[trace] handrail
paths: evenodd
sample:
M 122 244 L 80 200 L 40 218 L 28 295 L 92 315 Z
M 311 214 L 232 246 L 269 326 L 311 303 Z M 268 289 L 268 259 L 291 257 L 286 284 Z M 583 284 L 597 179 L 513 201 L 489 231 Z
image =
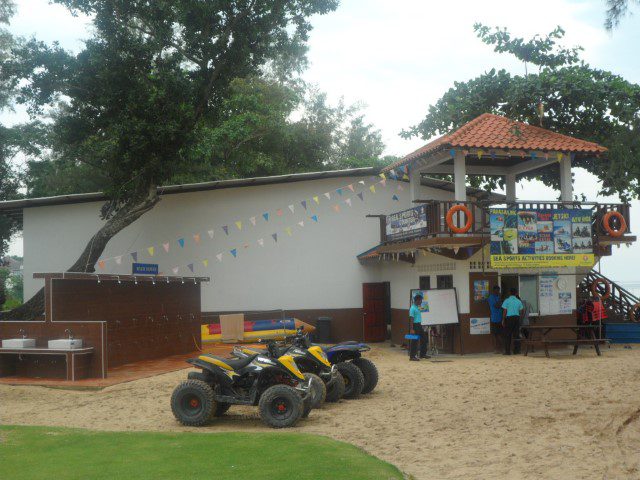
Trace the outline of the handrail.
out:
M 619 320 L 625 322 L 631 320 L 630 316 L 633 308 L 636 304 L 640 302 L 639 298 L 615 282 L 598 272 L 591 270 L 583 279 L 578 286 L 578 290 L 583 296 L 587 298 L 592 295 L 591 288 L 594 281 L 599 280 L 605 280 L 610 286 L 610 296 L 603 301 L 603 305 Z

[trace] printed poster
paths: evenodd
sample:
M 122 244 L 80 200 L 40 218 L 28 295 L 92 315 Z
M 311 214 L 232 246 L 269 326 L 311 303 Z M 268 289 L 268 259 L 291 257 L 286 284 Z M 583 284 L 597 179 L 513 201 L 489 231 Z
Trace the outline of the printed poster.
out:
M 490 318 L 470 318 L 470 335 L 483 335 L 490 334 Z
M 473 285 L 473 299 L 477 302 L 486 300 L 489 296 L 489 280 L 474 280 Z

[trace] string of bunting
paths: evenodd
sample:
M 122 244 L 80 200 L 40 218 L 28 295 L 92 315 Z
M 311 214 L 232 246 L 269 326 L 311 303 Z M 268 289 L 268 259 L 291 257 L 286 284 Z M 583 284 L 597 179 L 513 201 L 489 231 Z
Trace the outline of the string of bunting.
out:
M 539 159 L 550 160 L 554 159 L 560 163 L 565 158 L 569 158 L 573 161 L 575 153 L 571 152 L 568 154 L 564 152 L 538 151 L 529 151 L 518 149 L 505 149 L 500 151 L 503 152 L 499 154 L 494 150 L 486 150 L 479 148 L 474 152 L 478 159 L 482 159 L 484 155 L 489 155 L 493 161 L 496 159 L 498 155 L 503 156 L 524 158 L 528 156 L 533 160 Z M 468 149 L 460 149 L 452 148 L 449 150 L 449 154 L 453 159 L 457 152 L 462 152 L 464 156 L 469 156 L 472 152 Z
M 336 213 L 340 213 L 340 203 L 344 202 L 348 207 L 352 206 L 352 202 L 356 197 L 364 201 L 364 191 L 355 193 L 355 185 L 367 186 L 365 180 L 361 180 L 320 195 L 315 195 L 310 199 L 319 206 L 321 196 L 330 201 L 332 192 L 338 193 L 339 201 L 331 207 Z M 398 168 L 400 175 L 394 169 L 386 174 L 382 173 L 377 177 L 372 177 L 376 182 L 369 185 L 369 192 L 376 193 L 376 185 L 386 186 L 387 176 L 395 181 L 408 180 L 408 167 Z M 158 252 L 159 245 L 153 245 L 141 250 L 133 251 L 128 254 L 134 262 L 138 262 L 140 257 L 139 253 L 146 251 L 149 257 L 154 257 Z M 126 254 L 100 259 L 97 263 L 99 270 L 105 270 L 107 261 L 114 261 L 116 265 L 121 265 Z M 194 272 L 194 262 L 178 266 L 171 269 L 176 275 L 181 267 L 185 267 Z M 199 232 L 192 236 L 194 245 L 201 245 L 202 237 Z M 170 253 L 171 242 L 164 242 L 160 245 L 165 253 Z M 180 237 L 176 240 L 180 248 L 184 249 L 186 244 L 185 237 Z M 300 200 L 300 204 L 306 213 L 310 205 L 308 200 Z M 206 233 L 212 241 L 215 236 L 215 228 L 209 228 Z M 228 251 L 233 257 L 237 259 L 239 248 L 233 248 Z M 316 213 L 307 218 L 314 223 L 318 223 L 319 217 Z M 240 232 L 243 227 L 242 220 L 238 220 L 233 223 Z M 257 226 L 257 215 L 249 218 L 250 225 Z M 287 236 L 292 236 L 293 232 L 292 227 L 287 227 L 283 229 Z M 270 212 L 265 212 L 261 215 L 265 222 L 269 222 Z M 219 227 L 229 236 L 229 225 L 223 225 Z M 290 204 L 286 207 L 291 213 L 295 213 L 295 204 Z M 281 216 L 285 213 L 283 207 L 275 210 L 277 216 Z M 278 233 L 274 232 L 271 236 L 274 242 L 278 242 Z M 215 257 L 221 263 L 224 252 L 220 252 Z M 264 246 L 264 237 L 257 240 L 258 246 Z M 203 259 L 202 263 L 206 268 L 210 264 L 209 259 Z M 305 226 L 304 219 L 296 223 L 301 228 Z M 399 201 L 399 196 L 395 194 L 391 197 L 395 201 Z M 405 188 L 398 182 L 397 189 L 401 191 Z M 353 192 L 351 196 L 345 195 L 346 191 Z M 249 248 L 249 244 L 244 243 L 243 248 Z

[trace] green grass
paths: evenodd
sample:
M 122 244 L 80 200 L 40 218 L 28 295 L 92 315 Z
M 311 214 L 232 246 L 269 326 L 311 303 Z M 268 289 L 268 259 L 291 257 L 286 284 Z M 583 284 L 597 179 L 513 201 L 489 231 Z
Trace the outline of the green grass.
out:
M 318 436 L 285 432 L 263 433 L 195 433 L 97 432 L 85 430 L 42 427 L 0 426 L 0 479 L 11 480 L 123 479 L 128 480 L 151 479 L 199 479 L 245 479 L 260 480 L 311 479 L 315 480 L 402 479 L 401 473 L 393 466 L 365 453 L 355 446 Z

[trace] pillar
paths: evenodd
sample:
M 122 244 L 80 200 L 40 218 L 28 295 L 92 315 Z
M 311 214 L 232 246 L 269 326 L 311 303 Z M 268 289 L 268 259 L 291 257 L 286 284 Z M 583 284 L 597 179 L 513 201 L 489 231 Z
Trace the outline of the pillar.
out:
M 506 201 L 509 203 L 514 203 L 516 200 L 516 174 L 508 174 L 505 176 L 506 196 Z
M 563 155 L 559 163 L 560 177 L 560 181 L 561 201 L 569 202 L 573 201 L 572 180 L 571 169 L 571 159 L 569 155 Z
M 465 155 L 461 152 L 457 151 L 454 158 L 454 174 L 455 196 L 455 201 L 466 201 L 466 174 Z

